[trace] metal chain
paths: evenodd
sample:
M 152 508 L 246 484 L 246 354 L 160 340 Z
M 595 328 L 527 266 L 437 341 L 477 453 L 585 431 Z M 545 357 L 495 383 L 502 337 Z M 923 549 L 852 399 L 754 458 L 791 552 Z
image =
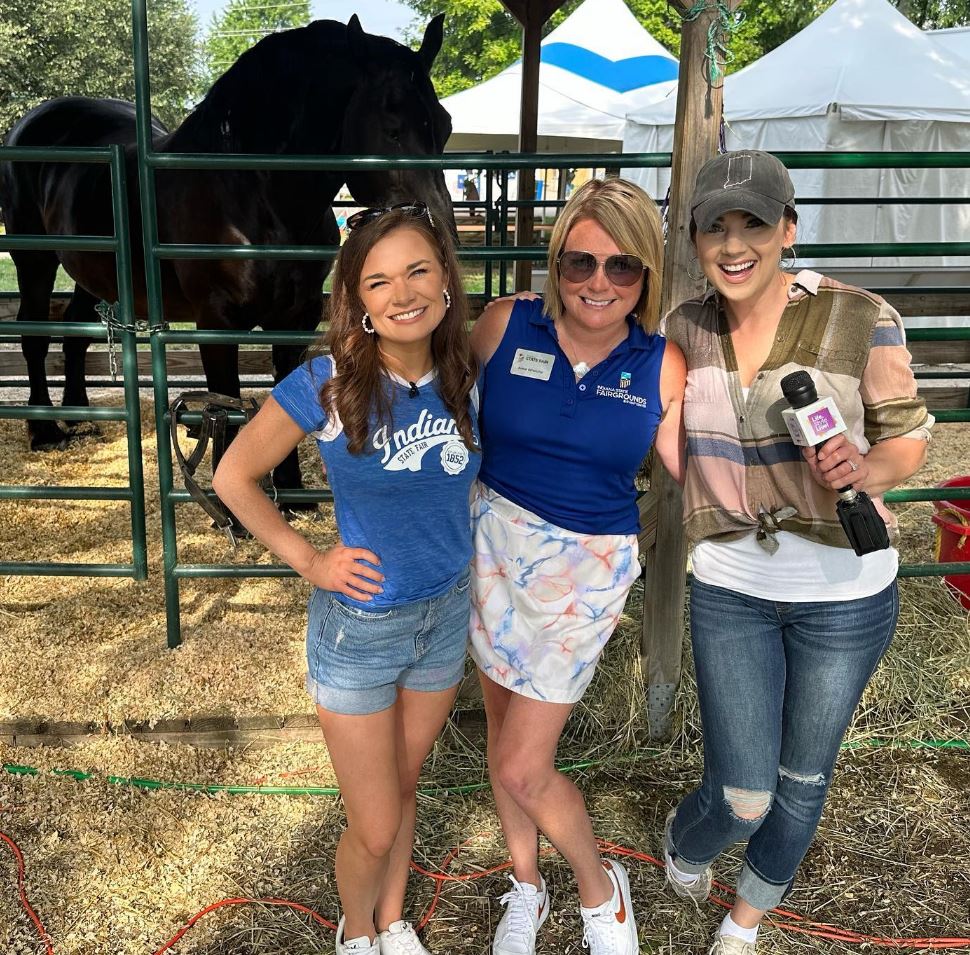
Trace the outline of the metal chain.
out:
M 707 40 L 704 58 L 706 65 L 707 82 L 710 87 L 716 87 L 718 79 L 725 74 L 725 68 L 735 57 L 728 47 L 730 36 L 741 24 L 745 18 L 744 11 L 732 12 L 724 0 L 697 0 L 690 9 L 684 12 L 677 11 L 684 21 L 694 21 L 706 11 L 713 11 L 715 14 L 708 29 Z
M 130 323 L 120 321 L 118 317 L 120 306 L 119 302 L 110 303 L 102 301 L 95 304 L 95 311 L 107 332 L 107 340 L 109 363 L 109 371 L 113 382 L 118 380 L 119 369 L 118 364 L 118 340 L 117 333 L 122 332 L 134 334 L 146 331 L 153 333 L 168 328 L 164 323 L 157 326 L 150 325 L 148 321 L 143 319 L 138 319 Z

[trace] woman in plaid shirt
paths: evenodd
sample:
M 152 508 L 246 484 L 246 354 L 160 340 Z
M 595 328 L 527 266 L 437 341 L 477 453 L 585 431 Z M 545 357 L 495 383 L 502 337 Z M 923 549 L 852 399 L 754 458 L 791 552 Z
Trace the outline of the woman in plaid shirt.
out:
M 703 783 L 666 817 L 665 844 L 667 880 L 677 894 L 700 902 L 711 892 L 712 864 L 722 850 L 739 841 L 747 843 L 735 904 L 716 934 L 711 955 L 755 955 L 758 924 L 787 895 L 817 827 L 843 736 L 869 679 L 892 639 L 898 613 L 897 552 L 891 548 L 856 557 L 836 516 L 837 489 L 850 485 L 875 497 L 911 475 L 923 464 L 932 420 L 916 392 L 900 316 L 879 297 L 805 270 L 793 275 L 784 266 L 797 232 L 793 185 L 783 164 L 765 152 L 743 151 L 718 156 L 700 169 L 691 203 L 691 229 L 699 267 L 711 286 L 703 296 L 680 304 L 667 318 L 665 332 L 684 352 L 689 370 L 684 407 L 688 460 L 684 499 L 686 531 L 693 546 L 692 641 L 705 741 Z M 795 447 L 783 421 L 782 377 L 808 369 L 820 395 L 833 398 L 848 428 L 817 451 Z

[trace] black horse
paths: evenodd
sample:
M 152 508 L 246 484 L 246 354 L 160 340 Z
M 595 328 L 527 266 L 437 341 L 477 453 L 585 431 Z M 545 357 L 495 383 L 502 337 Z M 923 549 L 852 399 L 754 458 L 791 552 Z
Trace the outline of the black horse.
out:
M 155 148 L 161 152 L 413 155 L 441 154 L 451 131 L 450 117 L 436 97 L 428 74 L 441 45 L 443 16 L 431 20 L 418 52 L 387 38 L 365 34 L 355 15 L 347 25 L 328 20 L 266 37 L 237 60 L 173 134 L 154 122 Z M 450 200 L 441 171 L 324 172 L 160 171 L 155 175 L 160 242 L 337 245 L 340 237 L 331 204 L 343 182 L 362 205 L 386 205 L 413 199 L 424 199 L 437 219 L 455 228 Z M 331 263 L 320 260 L 185 260 L 162 262 L 164 310 L 167 321 L 191 321 L 203 329 L 313 330 L 322 316 L 322 285 Z M 104 164 L 0 163 L 0 201 L 8 234 L 112 234 L 109 172 Z M 32 110 L 11 129 L 5 145 L 22 147 L 126 145 L 136 310 L 140 316 L 147 312 L 135 154 L 135 106 L 118 100 L 71 97 L 49 101 Z M 114 256 L 106 253 L 13 251 L 22 302 L 17 320 L 46 321 L 59 260 L 77 284 L 64 320 L 93 322 L 95 302 L 117 300 Z M 234 397 L 240 394 L 237 345 L 200 345 L 208 389 Z M 84 370 L 88 339 L 66 338 L 64 405 L 87 406 Z M 31 405 L 51 405 L 45 369 L 49 338 L 24 337 L 22 349 L 28 365 Z M 55 421 L 29 423 L 32 449 L 63 447 L 68 437 Z M 302 347 L 273 346 L 274 377 L 277 382 L 298 364 Z M 295 454 L 275 471 L 277 485 L 288 488 L 301 486 Z

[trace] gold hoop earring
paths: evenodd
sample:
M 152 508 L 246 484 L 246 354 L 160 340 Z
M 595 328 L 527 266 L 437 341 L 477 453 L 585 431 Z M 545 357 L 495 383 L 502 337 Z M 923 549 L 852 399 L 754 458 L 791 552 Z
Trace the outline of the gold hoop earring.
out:
M 686 269 L 687 276 L 694 282 L 698 282 L 705 278 L 705 275 L 696 255 L 689 262 Z M 695 275 L 695 271 L 700 273 Z
M 370 335 L 375 334 L 375 329 L 370 319 L 369 314 L 365 312 L 361 319 L 361 324 L 365 332 Z
M 796 254 L 793 246 L 789 247 L 782 247 L 779 265 L 782 271 L 789 271 L 794 268 L 796 261 Z

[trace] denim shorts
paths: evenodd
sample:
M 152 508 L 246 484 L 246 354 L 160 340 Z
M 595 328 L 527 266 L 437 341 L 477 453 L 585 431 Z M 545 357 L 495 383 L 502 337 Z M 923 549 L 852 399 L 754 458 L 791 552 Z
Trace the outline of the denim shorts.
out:
M 398 687 L 419 691 L 440 691 L 455 686 L 463 676 L 469 617 L 469 575 L 466 570 L 452 588 L 439 596 L 373 612 L 349 606 L 336 599 L 331 592 L 316 588 L 310 598 L 307 637 L 307 691 L 316 704 L 332 712 L 349 715 L 364 715 L 382 711 L 395 703 Z

